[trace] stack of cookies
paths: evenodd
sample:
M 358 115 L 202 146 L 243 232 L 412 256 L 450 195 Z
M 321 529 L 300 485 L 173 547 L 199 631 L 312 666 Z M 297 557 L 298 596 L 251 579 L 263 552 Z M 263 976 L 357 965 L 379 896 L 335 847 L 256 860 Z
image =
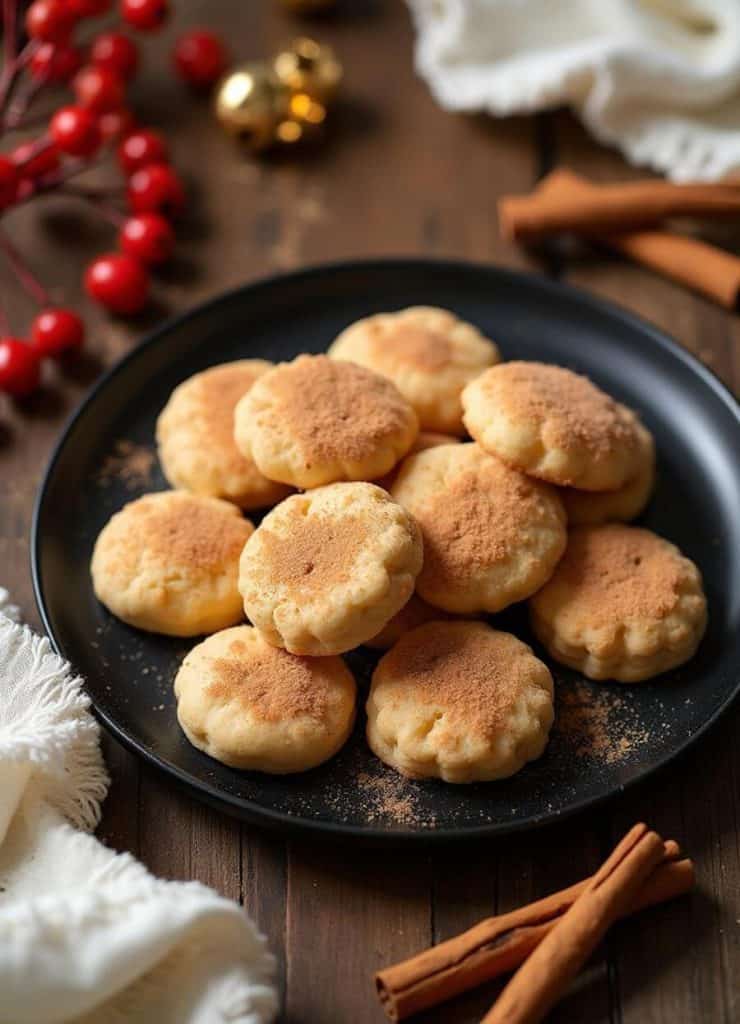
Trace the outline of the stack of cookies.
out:
M 500 363 L 497 345 L 447 310 L 418 307 L 364 319 L 346 328 L 324 355 L 305 355 L 279 365 L 249 359 L 215 367 L 181 383 L 158 418 L 157 437 L 162 467 L 176 490 L 143 496 L 115 514 L 98 538 L 91 564 L 96 595 L 112 612 L 137 628 L 179 636 L 209 635 L 186 655 L 175 681 L 179 723 L 194 746 L 233 767 L 279 773 L 306 771 L 337 753 L 353 729 L 357 686 L 341 655 L 361 645 L 387 650 L 375 669 L 366 705 L 368 745 L 379 758 L 406 776 L 461 783 L 509 776 L 543 752 L 553 720 L 553 681 L 548 667 L 524 642 L 482 620 L 517 602 L 529 601 L 533 631 L 551 657 L 591 678 L 635 682 L 671 669 L 692 657 L 706 626 L 706 606 L 699 570 L 671 544 L 644 529 L 623 525 L 642 512 L 654 485 L 654 442 L 636 414 L 569 369 L 529 362 Z M 242 512 L 274 505 L 256 529 Z

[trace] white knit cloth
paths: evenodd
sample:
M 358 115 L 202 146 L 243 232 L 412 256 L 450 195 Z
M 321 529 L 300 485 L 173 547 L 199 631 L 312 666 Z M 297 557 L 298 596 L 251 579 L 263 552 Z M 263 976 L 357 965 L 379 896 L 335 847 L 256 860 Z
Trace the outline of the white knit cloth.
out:
M 740 2 L 736 0 L 408 0 L 417 24 L 416 65 L 442 107 L 455 111 L 487 111 L 496 115 L 525 113 L 568 104 L 598 140 L 618 146 L 632 163 L 652 166 L 675 180 L 715 180 L 740 169 Z
M 46 1024 L 71 1021 L 81 1024 L 265 1024 L 275 1018 L 277 997 L 272 983 L 273 961 L 263 938 L 241 908 L 200 884 L 159 881 L 128 854 L 116 855 L 89 834 L 97 824 L 108 781 L 99 747 L 99 729 L 89 712 L 89 702 L 71 668 L 53 653 L 48 642 L 17 623 L 17 613 L 0 587 L 0 1024 Z

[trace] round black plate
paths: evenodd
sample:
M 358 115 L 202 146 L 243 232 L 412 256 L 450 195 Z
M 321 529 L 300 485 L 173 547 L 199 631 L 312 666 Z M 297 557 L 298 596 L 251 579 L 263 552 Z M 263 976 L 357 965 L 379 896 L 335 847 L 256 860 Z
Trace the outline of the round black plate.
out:
M 466 264 L 407 260 L 330 266 L 272 279 L 230 293 L 164 326 L 102 379 L 69 424 L 52 459 L 37 501 L 32 552 L 37 602 L 54 645 L 83 675 L 98 716 L 121 741 L 187 787 L 195 796 L 243 818 L 305 831 L 411 839 L 466 837 L 506 832 L 543 823 L 594 804 L 658 769 L 687 746 L 725 709 L 740 687 L 740 515 L 739 412 L 732 398 L 707 370 L 656 329 L 589 296 L 536 277 Z M 635 687 L 591 683 L 555 665 L 558 722 L 544 757 L 507 781 L 461 787 L 404 780 L 378 762 L 364 745 L 362 715 L 353 739 L 333 761 L 307 774 L 286 778 L 236 772 L 190 747 L 177 726 L 171 683 L 188 643 L 139 632 L 112 618 L 94 598 L 87 569 L 95 537 L 113 511 L 140 493 L 166 486 L 152 453 L 155 419 L 171 391 L 183 379 L 209 365 L 246 356 L 289 359 L 301 351 L 321 352 L 349 322 L 371 313 L 424 303 L 449 307 L 498 341 L 505 357 L 555 362 L 585 373 L 618 398 L 639 410 L 658 441 L 659 483 L 644 523 L 679 545 L 703 570 L 710 607 L 710 628 L 697 656 L 679 671 Z M 515 608 L 493 620 L 530 640 L 523 610 Z M 362 649 L 348 658 L 364 687 L 375 659 Z

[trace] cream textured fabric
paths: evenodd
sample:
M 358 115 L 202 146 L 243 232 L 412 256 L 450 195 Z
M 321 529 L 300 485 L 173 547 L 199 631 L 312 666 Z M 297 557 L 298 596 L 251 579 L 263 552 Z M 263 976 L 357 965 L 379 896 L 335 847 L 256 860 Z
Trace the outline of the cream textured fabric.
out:
M 263 938 L 241 908 L 201 884 L 159 881 L 128 854 L 115 854 L 91 836 L 109 783 L 99 748 L 99 730 L 78 679 L 44 640 L 19 623 L 6 591 L 0 588 L 0 1024 L 47 1024 L 72 1021 L 76 1024 L 150 1024 L 266 1024 L 275 1017 L 277 1000 L 272 982 L 273 962 Z
M 568 104 L 598 140 L 618 146 L 632 163 L 651 166 L 677 181 L 718 179 L 740 168 L 740 4 L 735 0 L 408 0 L 417 24 L 416 65 L 442 107 L 456 111 L 487 111 L 496 115 L 523 113 Z

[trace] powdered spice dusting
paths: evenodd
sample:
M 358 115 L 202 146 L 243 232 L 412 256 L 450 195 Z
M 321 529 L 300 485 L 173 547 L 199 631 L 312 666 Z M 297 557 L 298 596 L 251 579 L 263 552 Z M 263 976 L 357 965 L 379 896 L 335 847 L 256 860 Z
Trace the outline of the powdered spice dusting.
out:
M 397 323 L 393 329 L 371 338 L 371 346 L 374 358 L 392 365 L 406 365 L 430 372 L 440 370 L 448 364 L 452 357 L 452 347 L 450 341 L 440 332 L 407 323 Z
M 115 442 L 113 452 L 106 457 L 97 477 L 98 483 L 102 486 L 109 486 L 113 480 L 120 481 L 130 491 L 145 489 L 151 484 L 152 471 L 155 461 L 155 455 L 152 449 L 135 443 L 128 440 L 122 439 Z
M 278 533 L 263 526 L 260 532 L 266 572 L 273 578 L 300 591 L 315 592 L 317 588 L 344 582 L 349 579 L 368 536 L 368 525 L 360 516 L 346 515 L 341 518 L 308 513 L 304 515 L 296 505 L 289 531 Z
M 307 459 L 341 459 L 359 461 L 375 452 L 379 444 L 405 433 L 413 416 L 411 408 L 392 382 L 369 370 L 351 363 L 335 361 L 325 356 L 304 356 L 272 372 L 272 382 L 275 395 L 280 399 L 274 415 L 287 422 L 303 449 Z
M 636 716 L 622 695 L 609 689 L 592 687 L 582 683 L 577 683 L 570 687 L 559 689 L 554 732 L 562 734 L 569 747 L 577 757 L 590 759 L 609 766 L 617 765 L 626 761 L 652 738 L 649 731 L 637 722 Z

